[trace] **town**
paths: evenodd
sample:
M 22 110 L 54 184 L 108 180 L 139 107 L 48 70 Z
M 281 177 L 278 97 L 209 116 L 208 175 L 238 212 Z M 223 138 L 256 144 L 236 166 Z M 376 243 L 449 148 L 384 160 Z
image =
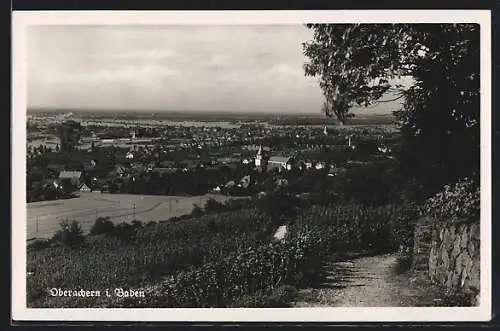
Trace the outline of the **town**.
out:
M 303 180 L 308 177 L 337 177 L 353 167 L 375 162 L 386 162 L 391 159 L 391 152 L 397 139 L 396 134 L 382 128 L 362 126 L 351 128 L 292 126 L 271 126 L 264 124 L 244 124 L 234 127 L 188 126 L 176 125 L 145 127 L 130 121 L 119 126 L 95 125 L 83 126 L 81 122 L 66 118 L 43 123 L 33 118 L 28 121 L 27 182 L 28 202 L 61 198 L 73 196 L 75 191 L 165 195 L 197 195 L 214 192 L 230 195 L 253 195 L 286 186 L 291 190 L 300 193 L 309 186 Z

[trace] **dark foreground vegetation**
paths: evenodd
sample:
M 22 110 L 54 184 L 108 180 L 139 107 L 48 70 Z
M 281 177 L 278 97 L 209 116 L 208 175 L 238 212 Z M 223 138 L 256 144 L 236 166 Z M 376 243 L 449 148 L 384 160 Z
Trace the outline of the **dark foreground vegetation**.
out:
M 312 284 L 321 278 L 322 258 L 332 252 L 363 250 L 382 252 L 392 251 L 401 244 L 399 235 L 407 210 L 400 206 L 366 207 L 359 205 L 334 206 L 318 205 L 297 212 L 296 218 L 287 220 L 275 218 L 260 200 L 252 207 L 239 204 L 239 210 L 223 211 L 228 207 L 210 202 L 202 216 L 156 223 L 143 224 L 139 222 L 114 226 L 105 219 L 97 220 L 89 236 L 82 236 L 77 224 L 69 222 L 49 242 L 33 244 L 29 247 L 28 264 L 28 301 L 32 307 L 219 307 L 234 306 L 237 302 L 250 305 L 265 297 L 279 305 L 275 291 L 283 286 L 298 287 Z M 53 297 L 46 295 L 51 288 L 77 289 L 88 288 L 103 290 L 114 288 L 118 283 L 119 287 L 145 290 L 145 297 L 140 299 L 115 297 L 111 300 L 105 297 L 81 298 Z M 272 240 L 275 229 L 282 224 L 288 224 L 289 231 L 283 241 Z M 212 208 L 219 208 L 216 214 L 211 213 Z

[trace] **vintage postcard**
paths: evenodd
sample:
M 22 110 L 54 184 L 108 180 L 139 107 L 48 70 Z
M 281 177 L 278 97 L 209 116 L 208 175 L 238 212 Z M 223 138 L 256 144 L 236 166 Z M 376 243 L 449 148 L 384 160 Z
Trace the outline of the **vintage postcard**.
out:
M 354 11 L 126 11 L 13 12 L 12 209 L 13 267 L 12 316 L 15 321 L 352 322 L 399 321 L 487 321 L 491 314 L 491 23 L 490 11 Z

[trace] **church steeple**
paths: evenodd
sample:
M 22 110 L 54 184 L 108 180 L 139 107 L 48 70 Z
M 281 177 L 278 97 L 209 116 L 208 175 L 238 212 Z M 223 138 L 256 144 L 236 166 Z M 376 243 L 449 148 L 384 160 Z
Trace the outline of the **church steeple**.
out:
M 263 154 L 263 150 L 262 145 L 260 145 L 255 159 L 255 165 L 256 167 L 260 167 L 262 166 Z

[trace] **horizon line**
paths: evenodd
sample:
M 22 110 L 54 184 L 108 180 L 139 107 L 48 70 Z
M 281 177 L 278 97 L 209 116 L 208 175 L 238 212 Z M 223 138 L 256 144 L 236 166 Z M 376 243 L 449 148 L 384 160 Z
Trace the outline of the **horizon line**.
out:
M 234 110 L 201 110 L 203 109 L 195 110 L 171 110 L 165 109 L 161 110 L 147 109 L 129 109 L 95 108 L 88 108 L 66 107 L 62 108 L 56 107 L 40 107 L 37 106 L 33 107 L 27 107 L 27 113 L 44 111 L 51 112 L 81 112 L 126 113 L 144 113 L 145 115 L 149 113 L 193 113 L 197 114 L 201 113 L 208 114 L 221 114 L 219 113 L 234 115 L 246 115 L 250 114 L 263 115 L 302 115 L 324 117 L 320 110 L 316 112 L 278 111 L 258 110 L 232 111 Z M 362 113 L 358 112 L 352 113 L 355 115 L 389 116 L 393 116 L 392 112 L 382 113 L 373 113 L 367 110 Z

